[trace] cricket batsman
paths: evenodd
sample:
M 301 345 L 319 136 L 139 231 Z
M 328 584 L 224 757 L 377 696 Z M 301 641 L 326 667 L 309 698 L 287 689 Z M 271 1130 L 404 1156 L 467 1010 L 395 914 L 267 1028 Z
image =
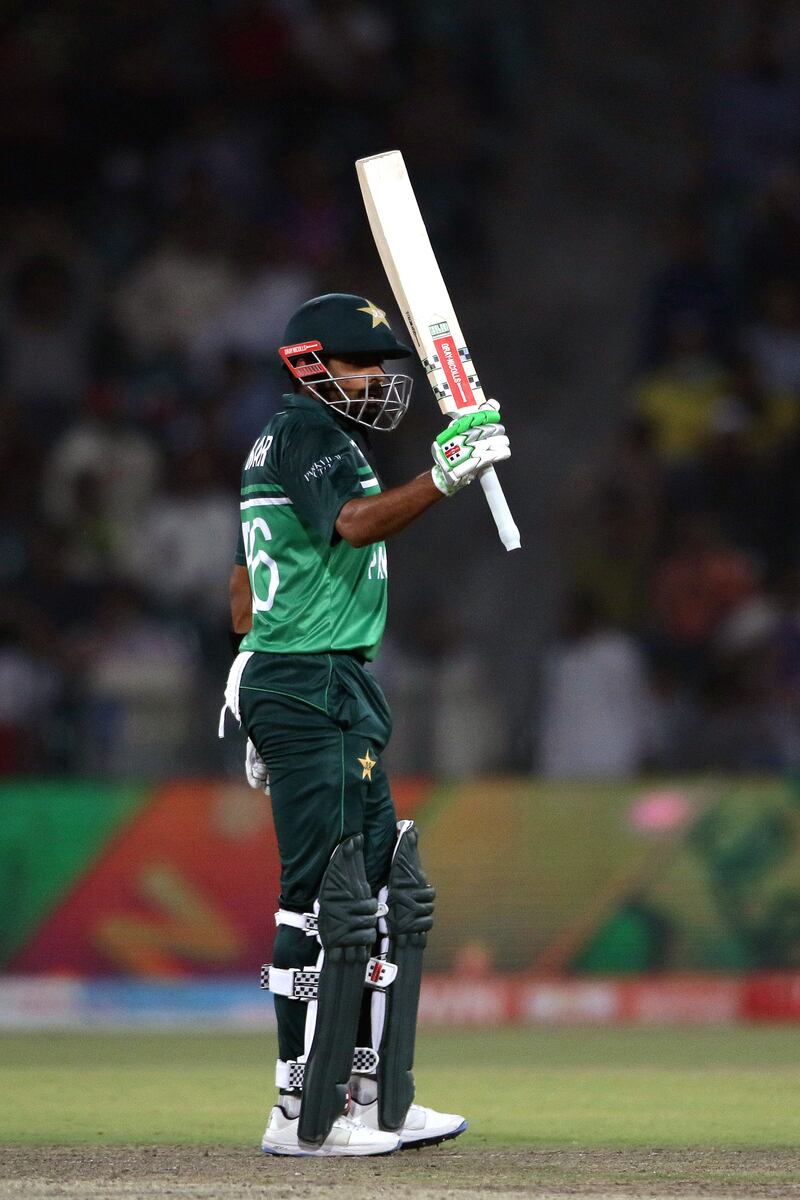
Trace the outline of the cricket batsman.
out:
M 251 784 L 269 789 L 281 864 L 281 887 L 273 962 L 262 969 L 262 984 L 274 993 L 279 1045 L 276 1079 L 279 1095 L 262 1140 L 263 1152 L 282 1155 L 363 1156 L 438 1143 L 464 1132 L 467 1121 L 414 1103 L 413 1059 L 423 951 L 433 919 L 434 895 L 420 863 L 414 822 L 397 818 L 381 757 L 392 728 L 387 701 L 367 665 L 378 654 L 387 611 L 387 538 L 397 534 L 434 504 L 461 491 L 485 468 L 510 457 L 509 443 L 494 402 L 456 418 L 432 443 L 433 467 L 401 486 L 384 491 L 366 455 L 365 430 L 395 430 L 408 408 L 412 379 L 385 367 L 413 352 L 396 338 L 383 311 L 362 296 L 332 293 L 308 301 L 289 320 L 280 354 L 293 388 L 252 446 L 242 473 L 240 542 L 229 585 L 236 654 L 224 699 L 249 736 L 246 770 Z

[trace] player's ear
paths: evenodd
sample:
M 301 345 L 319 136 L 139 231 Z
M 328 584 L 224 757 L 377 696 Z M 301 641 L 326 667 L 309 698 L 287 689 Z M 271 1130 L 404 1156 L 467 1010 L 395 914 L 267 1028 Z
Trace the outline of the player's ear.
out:
M 291 382 L 293 392 L 297 394 L 303 390 L 303 383 L 290 370 L 284 363 L 283 369 Z M 301 356 L 296 361 L 296 365 L 304 365 L 310 361 L 307 356 Z

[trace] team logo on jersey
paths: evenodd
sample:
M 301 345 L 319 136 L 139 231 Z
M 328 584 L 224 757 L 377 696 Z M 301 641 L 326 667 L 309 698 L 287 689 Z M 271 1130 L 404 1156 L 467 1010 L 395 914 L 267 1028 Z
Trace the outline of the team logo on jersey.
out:
M 357 760 L 363 769 L 362 774 L 362 780 L 372 781 L 372 771 L 377 764 L 377 758 L 371 758 L 370 748 L 367 748 L 364 757 Z

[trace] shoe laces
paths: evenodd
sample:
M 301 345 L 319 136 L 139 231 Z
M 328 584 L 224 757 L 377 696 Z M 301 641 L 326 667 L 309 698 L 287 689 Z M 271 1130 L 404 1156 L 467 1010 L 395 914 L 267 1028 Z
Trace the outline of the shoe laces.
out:
M 363 1122 L 357 1118 L 344 1114 L 338 1117 L 334 1123 L 337 1127 L 345 1129 L 351 1132 L 366 1128 Z

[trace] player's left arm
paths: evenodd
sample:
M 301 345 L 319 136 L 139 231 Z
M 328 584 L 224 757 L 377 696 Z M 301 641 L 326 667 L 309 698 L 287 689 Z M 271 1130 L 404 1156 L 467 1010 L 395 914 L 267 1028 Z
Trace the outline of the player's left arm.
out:
M 252 628 L 252 603 L 250 583 L 247 568 L 243 565 L 235 563 L 232 569 L 229 582 L 229 590 L 232 630 L 231 637 L 232 643 L 237 643 L 234 649 L 238 647 L 238 640 Z M 245 770 L 248 783 L 253 788 L 263 790 L 268 796 L 270 793 L 268 769 L 252 741 L 249 737 L 246 744 Z
M 250 631 L 252 624 L 252 599 L 248 572 L 246 567 L 237 563 L 232 568 L 229 583 L 229 593 L 231 616 L 231 627 L 235 634 L 243 635 Z

